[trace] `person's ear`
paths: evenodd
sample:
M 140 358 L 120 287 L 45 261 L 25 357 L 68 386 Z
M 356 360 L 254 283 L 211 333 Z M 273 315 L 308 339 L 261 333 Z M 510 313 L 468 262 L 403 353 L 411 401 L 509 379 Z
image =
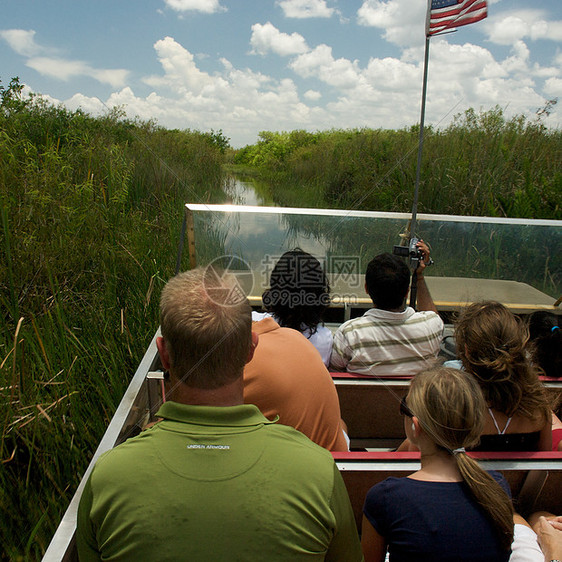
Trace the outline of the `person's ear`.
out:
M 170 361 L 169 354 L 167 348 L 166 343 L 163 337 L 159 336 L 156 340 L 156 343 L 160 358 L 164 370 L 168 371 L 170 368 Z
M 256 333 L 252 331 L 252 342 L 246 363 L 249 363 L 252 359 L 254 355 L 255 350 L 257 347 L 259 340 L 259 335 Z
M 423 429 L 420 423 L 418 418 L 414 415 L 412 418 L 412 430 L 415 438 L 418 438 L 419 436 L 423 431 Z

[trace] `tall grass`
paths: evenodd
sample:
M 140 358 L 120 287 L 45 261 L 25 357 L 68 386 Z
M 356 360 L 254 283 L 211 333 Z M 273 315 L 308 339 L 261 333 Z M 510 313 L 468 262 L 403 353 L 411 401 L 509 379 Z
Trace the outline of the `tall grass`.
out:
M 261 142 L 231 154 L 222 131 L 206 133 L 162 129 L 153 123 L 124 119 L 118 109 L 98 118 L 45 103 L 36 97 L 23 98 L 16 78 L 5 88 L 0 84 L 0 466 L 0 559 L 33 560 L 41 557 L 158 323 L 157 301 L 162 285 L 173 273 L 183 202 L 222 202 L 223 163 L 227 157 L 268 178 L 276 204 L 292 206 L 327 206 L 402 211 L 411 209 L 417 130 L 262 133 Z M 561 218 L 561 134 L 521 120 L 506 121 L 498 110 L 488 114 L 466 113 L 445 131 L 428 131 L 425 151 L 421 211 Z
M 530 218 L 562 218 L 562 130 L 547 130 L 540 122 L 540 115 L 533 121 L 522 116 L 506 119 L 500 107 L 491 110 L 478 113 L 471 109 L 457 116 L 452 124 L 443 130 L 427 129 L 424 144 L 419 205 L 420 212 L 445 214 L 499 216 Z M 294 204 L 296 190 L 300 199 L 317 201 L 321 206 L 354 209 L 407 212 L 411 210 L 415 178 L 419 128 L 415 126 L 404 130 L 335 130 L 312 133 L 297 131 L 285 133 L 262 132 L 258 143 L 238 150 L 233 159 L 235 164 L 252 167 L 275 184 L 273 195 L 279 205 Z
M 17 79 L 7 88 L 0 88 L 0 376 L 0 546 L 0 558 L 12 560 L 40 559 L 158 323 L 157 297 L 163 284 L 173 273 L 183 203 L 190 201 L 220 201 L 224 144 L 223 135 L 185 131 L 167 131 L 151 123 L 123 119 L 118 110 L 96 119 L 80 111 L 71 112 L 34 98 L 23 98 Z

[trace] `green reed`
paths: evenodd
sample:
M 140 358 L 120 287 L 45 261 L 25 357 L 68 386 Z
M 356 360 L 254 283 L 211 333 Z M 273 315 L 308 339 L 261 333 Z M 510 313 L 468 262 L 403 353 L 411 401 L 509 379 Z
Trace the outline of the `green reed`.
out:
M 418 207 L 419 213 L 524 218 L 562 219 L 562 130 L 547 130 L 540 121 L 541 111 L 533 120 L 518 116 L 506 120 L 501 109 L 497 107 L 477 114 L 472 108 L 457 116 L 451 125 L 442 130 L 427 129 L 425 136 Z M 308 133 L 303 131 L 281 132 L 262 132 L 257 143 L 239 150 L 232 155 L 232 162 L 248 173 L 248 168 L 272 184 L 271 193 L 276 205 L 402 212 L 411 212 L 415 183 L 419 128 L 415 126 L 404 130 L 336 130 Z M 549 294 L 559 296 L 562 265 L 553 257 L 560 252 L 561 236 L 547 236 L 537 228 L 532 235 L 517 229 L 500 229 L 494 234 L 484 229 L 465 243 L 458 240 L 454 232 L 444 238 L 444 231 L 423 233 L 430 240 L 443 239 L 438 268 L 434 274 L 516 279 L 530 284 Z M 419 224 L 419 232 L 429 227 Z
M 41 558 L 75 489 L 158 324 L 158 296 L 165 281 L 173 274 L 183 208 L 185 202 L 219 200 L 225 138 L 218 134 L 164 130 L 153 124 L 126 119 L 117 110 L 95 119 L 80 111 L 71 112 L 34 98 L 23 98 L 14 80 L 9 89 L 0 89 L 0 409 L 0 539 L 2 560 L 33 560 Z
M 545 129 L 538 114 L 533 120 L 520 115 L 506 120 L 500 107 L 477 114 L 472 108 L 457 116 L 451 125 L 442 130 L 426 129 L 422 163 L 419 211 L 427 213 L 561 219 L 562 214 L 562 131 Z M 419 126 L 401 130 L 335 130 L 312 133 L 298 131 L 274 133 L 262 131 L 258 143 L 238 150 L 232 159 L 235 164 L 259 170 L 262 176 L 274 181 L 273 195 L 279 204 L 286 204 L 285 199 L 295 200 L 291 194 L 297 187 L 304 199 L 321 200 L 322 207 L 407 212 L 411 210 L 415 180 Z

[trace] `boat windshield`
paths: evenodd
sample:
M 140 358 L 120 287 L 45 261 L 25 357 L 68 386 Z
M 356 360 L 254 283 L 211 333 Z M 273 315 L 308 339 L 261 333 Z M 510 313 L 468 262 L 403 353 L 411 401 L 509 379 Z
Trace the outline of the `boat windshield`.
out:
M 268 286 L 270 273 L 277 260 L 283 253 L 296 247 L 312 254 L 320 260 L 329 276 L 334 306 L 350 303 L 367 306 L 369 302 L 364 290 L 364 272 L 368 262 L 379 253 L 393 251 L 408 227 L 410 215 L 406 213 L 363 212 L 328 209 L 305 209 L 228 205 L 186 204 L 186 215 L 189 252 L 184 252 L 184 268 L 188 254 L 192 265 L 206 266 L 212 264 L 240 271 L 241 284 L 253 304 L 259 303 L 262 291 Z M 484 299 L 499 300 L 516 312 L 525 312 L 540 308 L 550 308 L 562 294 L 562 221 L 418 214 L 416 236 L 429 243 L 434 264 L 426 278 L 434 300 L 440 310 L 452 310 L 470 302 Z

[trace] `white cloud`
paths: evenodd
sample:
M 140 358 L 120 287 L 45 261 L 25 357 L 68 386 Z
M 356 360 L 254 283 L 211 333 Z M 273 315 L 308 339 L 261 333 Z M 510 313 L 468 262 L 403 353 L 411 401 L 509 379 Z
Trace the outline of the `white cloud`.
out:
M 327 84 L 345 89 L 354 87 L 361 79 L 361 75 L 357 61 L 351 61 L 344 58 L 334 59 L 332 55 L 332 48 L 327 45 L 323 44 L 318 46 L 314 49 L 295 58 L 289 65 L 298 75 L 305 78 L 312 77 L 318 78 Z
M 270 51 L 282 56 L 292 55 L 296 54 L 303 53 L 309 50 L 305 40 L 301 35 L 295 32 L 290 35 L 281 32 L 269 22 L 263 25 L 258 23 L 252 26 L 252 33 L 250 41 L 252 48 L 252 53 L 257 54 L 265 54 Z
M 281 7 L 284 13 L 285 17 L 302 19 L 307 18 L 329 18 L 337 11 L 333 8 L 328 7 L 325 0 L 277 0 L 277 4 Z
M 409 0 L 364 0 L 357 13 L 357 20 L 360 25 L 375 27 L 383 30 L 383 37 L 390 42 L 402 46 L 414 45 L 423 41 L 426 6 L 425 2 L 413 2 Z M 486 32 L 490 41 L 496 44 L 507 45 L 514 45 L 518 41 L 528 38 L 532 40 L 545 39 L 555 41 L 562 41 L 562 20 L 553 21 L 543 10 L 525 9 L 527 10 L 512 10 L 500 12 L 490 11 L 488 18 L 477 24 L 479 29 Z
M 122 69 L 102 69 L 93 67 L 83 61 L 66 59 L 49 55 L 57 50 L 45 47 L 35 42 L 35 30 L 12 29 L 0 31 L 0 35 L 17 54 L 27 58 L 25 64 L 42 75 L 66 81 L 76 77 L 89 76 L 102 83 L 106 83 L 115 88 L 119 88 L 124 86 L 129 76 L 129 71 Z
M 300 97 L 295 82 L 289 78 L 280 79 L 247 69 L 236 68 L 228 59 L 221 58 L 222 70 L 213 74 L 202 72 L 192 54 L 170 36 L 154 45 L 163 70 L 162 75 L 149 77 L 144 81 L 154 86 L 154 92 L 145 97 L 137 96 L 131 88 L 124 88 L 108 97 L 107 105 L 124 105 L 129 116 L 139 115 L 143 119 L 155 118 L 164 126 L 205 130 L 222 129 L 235 146 L 254 143 L 260 130 L 320 129 L 366 127 L 401 128 L 418 122 L 421 97 L 422 63 L 419 48 L 403 50 L 402 58 L 371 58 L 366 66 L 345 58 L 335 59 L 329 45 L 320 45 L 306 52 L 292 55 L 288 67 L 303 80 L 319 80 L 328 86 L 328 95 L 320 88 L 305 90 Z M 550 97 L 557 96 L 562 84 L 555 69 L 530 68 L 528 48 L 524 42 L 517 43 L 506 61 L 496 61 L 488 49 L 468 43 L 461 45 L 449 44 L 446 38 L 435 38 L 430 62 L 426 122 L 435 126 L 445 126 L 453 116 L 468 107 L 489 109 L 497 104 L 503 107 L 507 116 L 522 113 L 533 116 L 535 109 L 544 105 L 544 97 L 538 93 L 533 79 L 541 71 L 548 86 L 544 93 Z M 280 51 L 272 42 L 262 44 L 262 50 Z M 561 117 L 554 112 L 545 123 L 555 123 Z M 271 25 L 270 37 L 283 36 Z
M 549 20 L 542 10 L 536 10 L 529 9 L 525 10 L 511 11 L 490 16 L 487 20 L 484 20 L 483 27 L 487 31 L 489 40 L 496 44 L 507 45 L 511 45 L 522 39 L 527 38 L 534 40 L 543 39 L 555 41 L 562 41 L 562 20 L 555 21 Z
M 219 0 L 164 0 L 166 5 L 172 9 L 179 12 L 196 11 L 209 14 L 226 11 L 226 7 L 221 6 Z
M 26 64 L 28 67 L 32 68 L 42 75 L 51 77 L 66 81 L 73 77 L 86 74 L 86 65 L 80 61 L 72 61 L 61 59 L 42 57 L 29 58 Z
M 480 88 L 480 84 L 484 84 L 480 91 L 485 91 L 488 86 L 495 84 L 495 88 L 500 86 L 505 81 L 507 74 L 504 68 L 496 62 L 489 51 L 479 46 L 468 43 L 461 45 L 449 44 L 446 40 L 440 39 L 433 51 L 429 67 L 428 90 L 428 95 L 439 100 L 440 113 L 439 120 L 456 103 L 461 100 L 464 107 L 478 107 L 481 103 L 475 92 Z M 505 101 L 509 100 L 510 94 L 504 90 Z
M 303 97 L 312 101 L 316 101 L 320 99 L 321 99 L 322 95 L 321 92 L 314 90 L 307 90 L 303 95 Z
M 561 104 L 562 104 L 562 78 L 554 78 L 554 77 L 546 80 L 545 84 L 544 91 L 549 97 L 558 97 Z
M 108 108 L 103 102 L 96 97 L 88 97 L 82 94 L 78 93 L 65 101 L 65 106 L 74 111 L 80 108 L 84 111 L 91 114 L 102 114 Z
M 115 88 L 124 86 L 128 78 L 129 72 L 122 69 L 96 69 L 81 61 L 75 60 L 68 60 L 60 58 L 38 57 L 33 57 L 26 60 L 26 65 L 44 76 L 48 76 L 65 81 L 81 76 L 89 76 L 97 80 L 102 83 L 106 83 Z
M 86 75 L 91 76 L 102 83 L 106 83 L 115 88 L 124 86 L 123 85 L 128 81 L 129 71 L 124 69 L 99 69 L 93 68 L 87 65 L 86 68 Z
M 419 92 L 422 76 L 420 66 L 404 62 L 394 58 L 387 57 L 383 59 L 371 59 L 365 72 L 368 82 L 378 89 L 385 92 L 397 91 L 403 93 L 408 92 L 415 96 L 415 92 Z
M 549 67 L 542 67 L 538 64 L 536 62 L 532 67 L 531 71 L 533 76 L 540 78 L 547 78 L 561 76 L 562 74 L 562 64 L 558 67 L 551 66 Z
M 136 96 L 132 89 L 128 87 L 111 95 L 107 102 L 107 106 L 124 105 L 128 116 L 137 115 L 143 119 L 156 118 L 162 126 L 204 130 L 221 129 L 231 136 L 227 131 L 235 130 L 237 134 L 233 141 L 237 145 L 255 142 L 257 131 L 270 128 L 284 130 L 312 126 L 315 111 L 300 101 L 296 86 L 291 79 L 275 80 L 263 74 L 246 69 L 237 69 L 226 59 L 220 59 L 224 70 L 212 75 L 201 71 L 197 66 L 192 53 L 168 36 L 154 45 L 164 74 L 150 77 L 144 81 L 153 86 L 156 90 L 145 98 Z
M 522 73 L 527 73 L 529 69 L 530 52 L 526 44 L 522 41 L 518 39 L 512 49 L 513 54 L 502 62 L 501 66 L 505 69 L 507 73 L 517 74 Z
M 11 29 L 8 30 L 0 30 L 0 37 L 5 40 L 16 53 L 25 56 L 32 56 L 41 52 L 41 47 L 35 43 L 35 30 Z
M 159 77 L 153 76 L 145 78 L 144 82 L 154 87 L 168 87 L 181 93 L 188 92 L 200 93 L 204 87 L 212 83 L 212 79 L 210 75 L 199 70 L 194 60 L 194 56 L 179 44 L 172 37 L 165 37 L 164 39 L 157 41 L 154 45 L 159 60 L 165 72 L 165 77 Z
M 383 37 L 390 42 L 403 46 L 415 44 L 423 40 L 426 6 L 424 2 L 413 2 L 409 0 L 364 0 L 357 13 L 357 20 L 360 25 L 375 27 L 383 30 Z M 534 40 L 545 39 L 555 41 L 562 41 L 562 20 L 553 21 L 551 17 L 542 10 L 534 9 L 512 10 L 497 13 L 495 10 L 490 10 L 488 18 L 478 23 L 478 29 L 486 31 L 489 40 L 496 44 L 513 45 L 518 41 L 527 38 Z
M 425 18 L 426 4 L 422 2 L 413 2 L 409 0 L 365 0 L 357 12 L 357 20 L 360 25 L 379 28 L 384 30 L 383 37 L 388 41 L 397 45 L 406 46 L 422 42 L 425 34 Z

